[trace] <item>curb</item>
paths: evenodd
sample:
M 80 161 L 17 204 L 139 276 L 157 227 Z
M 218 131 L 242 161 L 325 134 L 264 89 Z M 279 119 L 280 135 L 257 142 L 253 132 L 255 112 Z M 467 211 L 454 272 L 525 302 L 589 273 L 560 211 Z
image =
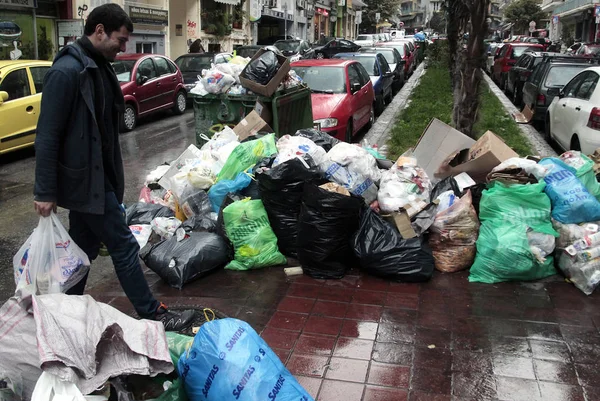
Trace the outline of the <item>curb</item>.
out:
M 381 154 L 386 154 L 386 144 L 389 139 L 396 120 L 399 114 L 407 105 L 409 98 L 415 87 L 419 84 L 421 76 L 424 74 L 424 63 L 422 62 L 415 71 L 385 110 L 377 119 L 372 128 L 365 134 L 364 138 L 370 146 L 377 145 Z
M 528 124 L 519 124 L 517 123 L 522 135 L 529 143 L 534 152 L 538 155 L 544 157 L 550 157 L 557 156 L 557 154 L 554 150 L 545 140 L 539 132 L 532 126 Z M 485 82 L 491 90 L 501 102 L 506 112 L 512 117 L 516 113 L 520 112 L 500 89 L 484 71 L 482 70 L 483 77 Z

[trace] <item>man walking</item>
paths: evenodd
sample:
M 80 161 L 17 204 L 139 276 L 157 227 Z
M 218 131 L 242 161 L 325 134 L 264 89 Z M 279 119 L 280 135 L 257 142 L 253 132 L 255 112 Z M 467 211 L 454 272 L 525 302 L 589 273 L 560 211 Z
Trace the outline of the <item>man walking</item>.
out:
M 132 21 L 119 5 L 110 2 L 95 8 L 88 16 L 83 37 L 59 52 L 44 80 L 42 101 L 35 144 L 36 158 L 34 208 L 42 216 L 49 216 L 58 206 L 69 209 L 70 234 L 75 243 L 85 251 L 92 261 L 98 256 L 101 243 L 105 244 L 110 254 L 121 286 L 140 317 L 161 321 L 167 330 L 180 331 L 191 324 L 195 312 L 174 313 L 153 297 L 145 278 L 138 258 L 139 246 L 126 223 L 121 206 L 124 194 L 124 173 L 119 138 L 119 121 L 124 108 L 124 99 L 111 63 L 119 52 L 123 52 L 133 29 Z M 88 276 L 70 290 L 68 294 L 82 295 Z

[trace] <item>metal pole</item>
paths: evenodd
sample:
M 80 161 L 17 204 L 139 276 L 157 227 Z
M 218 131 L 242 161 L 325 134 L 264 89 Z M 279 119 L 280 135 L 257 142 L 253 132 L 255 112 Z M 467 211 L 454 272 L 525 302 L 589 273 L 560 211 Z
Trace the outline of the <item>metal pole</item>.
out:
M 34 38 L 33 42 L 34 46 L 34 59 L 38 61 L 38 41 L 37 26 L 37 22 L 36 13 L 35 9 L 32 9 L 33 23 L 33 34 Z

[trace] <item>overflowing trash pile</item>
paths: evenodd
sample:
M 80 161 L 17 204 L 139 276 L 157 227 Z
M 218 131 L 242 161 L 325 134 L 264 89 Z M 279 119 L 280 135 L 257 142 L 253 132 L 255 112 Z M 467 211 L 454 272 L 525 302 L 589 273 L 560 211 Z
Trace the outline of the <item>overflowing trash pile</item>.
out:
M 194 95 L 204 96 L 211 94 L 245 95 L 249 93 L 253 93 L 252 89 L 242 83 L 243 79 L 262 85 L 267 85 L 275 78 L 282 66 L 282 64 L 278 57 L 285 59 L 285 57 L 278 55 L 272 50 L 263 50 L 260 55 L 255 56 L 251 59 L 238 56 L 233 57 L 229 62 L 216 64 L 212 64 L 210 69 L 203 70 L 196 83 L 196 86 L 189 91 Z M 285 70 L 278 86 L 278 90 L 288 89 L 301 84 L 302 80 L 295 72 L 289 70 L 289 63 L 287 63 L 287 70 Z

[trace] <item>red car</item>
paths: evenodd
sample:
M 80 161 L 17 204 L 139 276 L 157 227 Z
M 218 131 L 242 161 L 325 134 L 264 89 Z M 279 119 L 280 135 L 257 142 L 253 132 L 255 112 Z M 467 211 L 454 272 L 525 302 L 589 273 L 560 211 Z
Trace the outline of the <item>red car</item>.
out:
M 321 60 L 309 59 L 292 63 L 292 69 L 301 77 L 311 90 L 311 95 L 314 123 L 320 125 L 322 131 L 350 143 L 355 133 L 365 127 L 369 127 L 373 124 L 375 116 L 374 106 L 375 98 L 372 82 L 369 75 L 363 66 L 355 60 L 333 59 L 325 59 Z
M 579 47 L 579 48 L 575 53 L 576 55 L 586 57 L 597 57 L 600 53 L 600 44 L 584 44 Z
M 122 130 L 129 131 L 134 129 L 139 118 L 161 110 L 171 109 L 176 114 L 183 114 L 186 109 L 186 102 L 187 96 L 181 71 L 171 60 L 164 56 L 152 54 L 120 54 L 112 64 L 115 71 L 125 99 L 125 110 L 122 122 Z
M 492 79 L 499 83 L 501 89 L 505 90 L 509 71 L 516 63 L 516 60 L 524 53 L 528 50 L 540 52 L 543 51 L 543 46 L 539 44 L 521 43 L 516 43 L 508 43 L 503 46 L 498 54 L 494 56 L 494 62 L 492 74 Z

